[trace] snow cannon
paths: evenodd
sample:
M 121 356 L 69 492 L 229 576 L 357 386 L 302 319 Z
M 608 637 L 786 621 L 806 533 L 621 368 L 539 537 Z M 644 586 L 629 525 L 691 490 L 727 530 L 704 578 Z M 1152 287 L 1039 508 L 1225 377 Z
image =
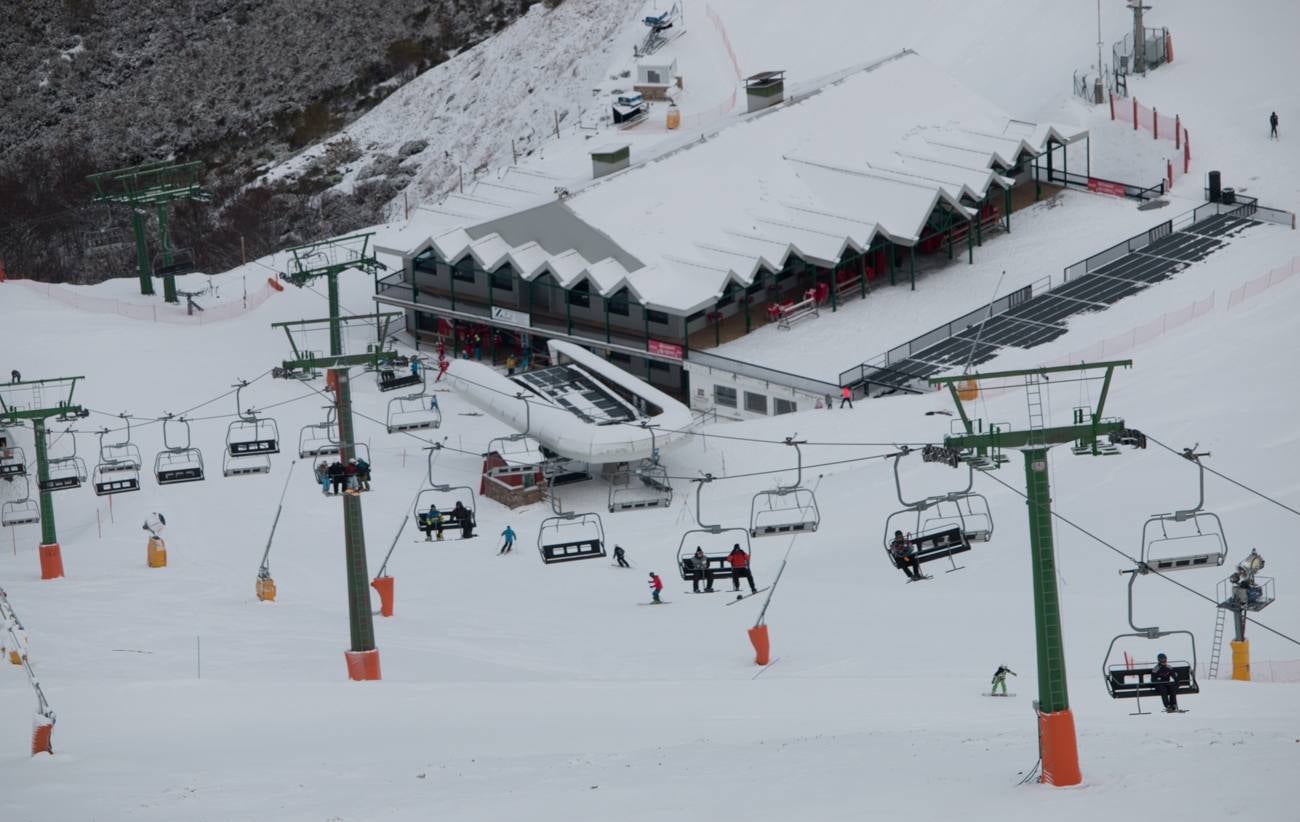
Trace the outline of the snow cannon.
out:
M 33 726 L 31 752 L 33 756 L 44 753 L 52 755 L 52 731 L 54 723 L 53 716 L 45 714 L 38 714 L 34 717 Z
M 147 548 L 147 566 L 150 568 L 159 568 L 166 567 L 167 563 L 167 555 L 165 543 L 161 537 L 156 536 L 152 536 L 148 539 Z
M 385 575 L 381 575 L 372 580 L 371 585 L 379 595 L 380 601 L 380 612 L 382 616 L 388 618 L 393 616 L 394 610 L 394 577 Z

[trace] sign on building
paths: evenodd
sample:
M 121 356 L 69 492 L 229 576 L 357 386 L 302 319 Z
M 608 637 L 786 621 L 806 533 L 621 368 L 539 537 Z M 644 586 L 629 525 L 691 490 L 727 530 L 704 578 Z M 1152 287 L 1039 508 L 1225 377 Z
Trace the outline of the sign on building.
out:
M 683 350 L 681 346 L 652 339 L 647 339 L 647 352 L 669 357 L 679 360 L 683 359 Z
M 526 313 L 500 307 L 493 306 L 492 311 L 492 318 L 504 322 L 523 327 L 530 327 L 530 315 Z

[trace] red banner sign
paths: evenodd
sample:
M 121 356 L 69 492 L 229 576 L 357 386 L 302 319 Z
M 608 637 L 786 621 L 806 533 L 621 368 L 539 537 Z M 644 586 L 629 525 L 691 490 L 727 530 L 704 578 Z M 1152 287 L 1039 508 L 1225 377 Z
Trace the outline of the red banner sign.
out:
M 661 355 L 681 360 L 683 356 L 683 350 L 681 346 L 650 339 L 647 342 L 647 349 L 649 353 Z
M 1125 196 L 1125 186 L 1122 184 L 1089 177 L 1087 186 L 1090 191 L 1098 193 L 1122 197 Z

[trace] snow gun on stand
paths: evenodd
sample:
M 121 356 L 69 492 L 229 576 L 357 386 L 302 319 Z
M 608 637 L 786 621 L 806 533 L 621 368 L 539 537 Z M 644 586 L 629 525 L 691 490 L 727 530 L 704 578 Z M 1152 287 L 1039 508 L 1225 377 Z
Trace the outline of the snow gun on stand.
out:
M 276 597 L 276 586 L 269 569 L 269 555 L 272 545 L 275 532 L 283 507 L 283 502 L 292 477 L 293 470 L 296 465 L 296 459 L 291 464 L 277 509 L 268 540 L 258 571 L 255 590 L 258 600 L 274 602 Z

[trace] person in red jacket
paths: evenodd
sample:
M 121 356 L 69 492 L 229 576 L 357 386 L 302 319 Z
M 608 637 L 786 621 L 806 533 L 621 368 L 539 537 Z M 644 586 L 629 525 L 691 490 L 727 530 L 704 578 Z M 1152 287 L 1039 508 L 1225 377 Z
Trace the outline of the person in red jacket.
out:
M 752 593 L 757 593 L 755 583 L 749 565 L 749 555 L 737 544 L 733 544 L 733 548 L 726 560 L 732 565 L 733 591 L 739 591 L 741 578 L 747 580 Z
M 661 578 L 654 572 L 650 572 L 649 577 L 650 578 L 649 585 L 651 589 L 653 604 L 662 604 L 660 598 L 660 594 L 664 586 Z

